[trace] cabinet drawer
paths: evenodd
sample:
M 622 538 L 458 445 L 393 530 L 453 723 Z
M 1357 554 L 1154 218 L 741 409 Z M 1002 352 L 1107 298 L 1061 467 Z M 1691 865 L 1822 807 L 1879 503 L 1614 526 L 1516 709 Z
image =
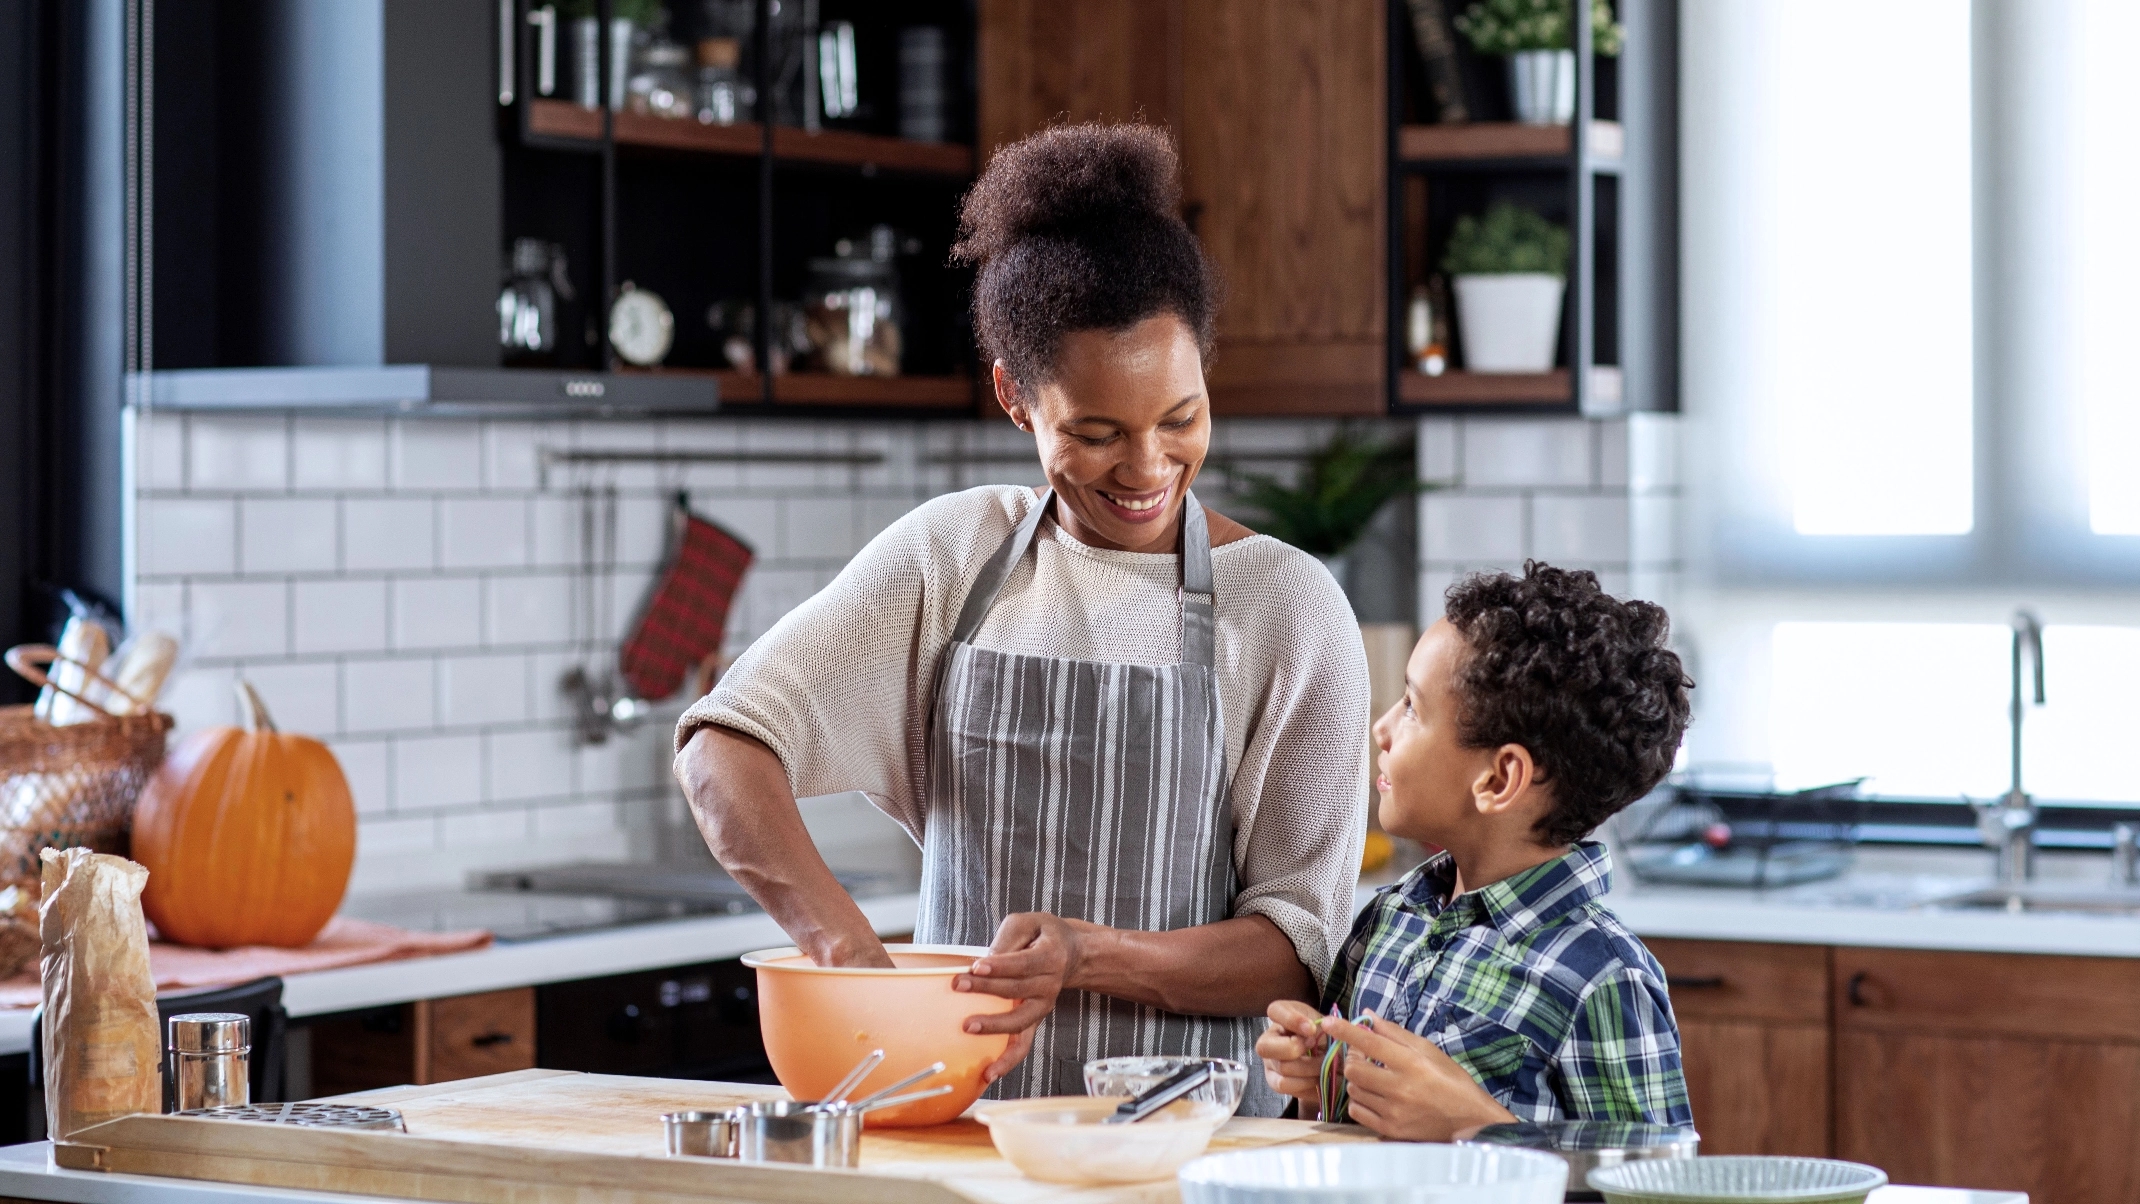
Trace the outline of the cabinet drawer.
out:
M 1644 942 L 1665 969 L 1675 1015 L 1683 1019 L 1745 1020 L 1826 1024 L 1829 1012 L 1829 955 L 1827 947 L 1732 941 L 1657 939 Z
M 416 1083 L 436 1083 L 533 1068 L 536 1054 L 536 993 L 532 987 L 422 1001 L 415 1005 L 418 1025 Z
M 2140 959 L 1845 948 L 1834 949 L 1834 1008 L 1838 1030 L 1903 1030 L 1981 1038 L 2002 1036 L 2065 1038 L 2140 1042 Z

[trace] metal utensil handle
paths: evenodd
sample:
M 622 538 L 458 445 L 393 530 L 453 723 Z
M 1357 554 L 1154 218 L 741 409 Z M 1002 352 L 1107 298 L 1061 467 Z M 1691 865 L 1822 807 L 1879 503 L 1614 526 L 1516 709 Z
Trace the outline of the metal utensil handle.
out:
M 841 1106 L 844 1111 L 858 1115 L 877 1110 L 899 1106 L 951 1093 L 955 1088 L 950 1084 L 944 1084 L 935 1087 L 887 1098 L 872 1098 L 864 1103 Z
M 876 1092 L 851 1106 L 858 1110 L 863 1109 L 888 1097 L 895 1093 L 943 1072 L 946 1068 L 946 1064 L 940 1060 L 927 1067 Z
M 832 1088 L 828 1091 L 820 1102 L 820 1106 L 843 1103 L 847 1095 L 865 1079 L 885 1059 L 886 1051 L 880 1048 L 871 1052 Z
M 1134 1123 L 1142 1120 L 1169 1104 L 1185 1096 L 1210 1078 L 1213 1068 L 1211 1063 L 1203 1062 L 1182 1069 L 1138 1096 L 1121 1104 L 1115 1113 L 1106 1118 L 1106 1123 Z

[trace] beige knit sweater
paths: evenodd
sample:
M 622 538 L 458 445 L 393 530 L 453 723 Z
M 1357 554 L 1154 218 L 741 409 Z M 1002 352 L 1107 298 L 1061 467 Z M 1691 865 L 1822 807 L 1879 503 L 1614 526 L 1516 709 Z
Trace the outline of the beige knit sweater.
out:
M 1339 587 L 1312 556 L 1260 534 L 1214 549 L 1215 649 L 1235 826 L 1236 915 L 1264 914 L 1289 937 L 1319 983 L 1348 932 L 1364 827 L 1368 677 L 1357 624 Z M 935 671 L 965 598 L 985 562 L 1038 499 L 1024 486 L 988 486 L 942 496 L 923 504 L 872 540 L 831 583 L 750 646 L 713 690 L 680 718 L 678 747 L 702 724 L 719 724 L 762 740 L 782 759 L 797 797 L 860 790 L 919 842 L 926 822 L 925 753 Z M 1179 661 L 1178 556 L 1094 549 L 1071 538 L 1050 518 L 1036 535 L 1035 549 L 1011 575 L 974 642 L 980 647 L 1019 654 L 1143 664 Z

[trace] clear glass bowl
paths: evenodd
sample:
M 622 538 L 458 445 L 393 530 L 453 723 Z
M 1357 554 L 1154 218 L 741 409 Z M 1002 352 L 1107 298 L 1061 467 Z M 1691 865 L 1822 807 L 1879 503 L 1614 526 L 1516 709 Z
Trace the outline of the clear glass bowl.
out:
M 1142 1093 L 1186 1066 L 1208 1062 L 1214 1066 L 1212 1077 L 1188 1094 L 1188 1099 L 1219 1104 L 1230 1114 L 1238 1107 L 1247 1083 L 1247 1068 L 1239 1062 L 1217 1058 L 1152 1056 L 1148 1057 L 1120 1057 L 1090 1061 L 1084 1064 L 1083 1075 L 1088 1095 L 1096 1097 L 1131 1097 Z

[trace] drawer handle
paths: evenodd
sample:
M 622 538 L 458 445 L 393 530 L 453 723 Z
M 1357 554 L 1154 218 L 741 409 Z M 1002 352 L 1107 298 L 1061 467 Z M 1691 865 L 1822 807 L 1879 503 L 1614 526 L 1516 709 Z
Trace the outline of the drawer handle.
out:
M 476 1047 L 482 1048 L 511 1043 L 513 1038 L 510 1033 L 494 1031 L 474 1037 L 470 1043 Z
M 1725 977 L 1721 975 L 1691 976 L 1675 976 L 1667 974 L 1666 980 L 1667 990 L 1711 990 L 1722 989 L 1727 985 Z
M 1846 997 L 1851 1006 L 1862 1007 L 1869 1006 L 1869 1000 L 1865 997 L 1864 988 L 1869 979 L 1868 972 L 1858 971 L 1850 977 L 1846 985 Z

